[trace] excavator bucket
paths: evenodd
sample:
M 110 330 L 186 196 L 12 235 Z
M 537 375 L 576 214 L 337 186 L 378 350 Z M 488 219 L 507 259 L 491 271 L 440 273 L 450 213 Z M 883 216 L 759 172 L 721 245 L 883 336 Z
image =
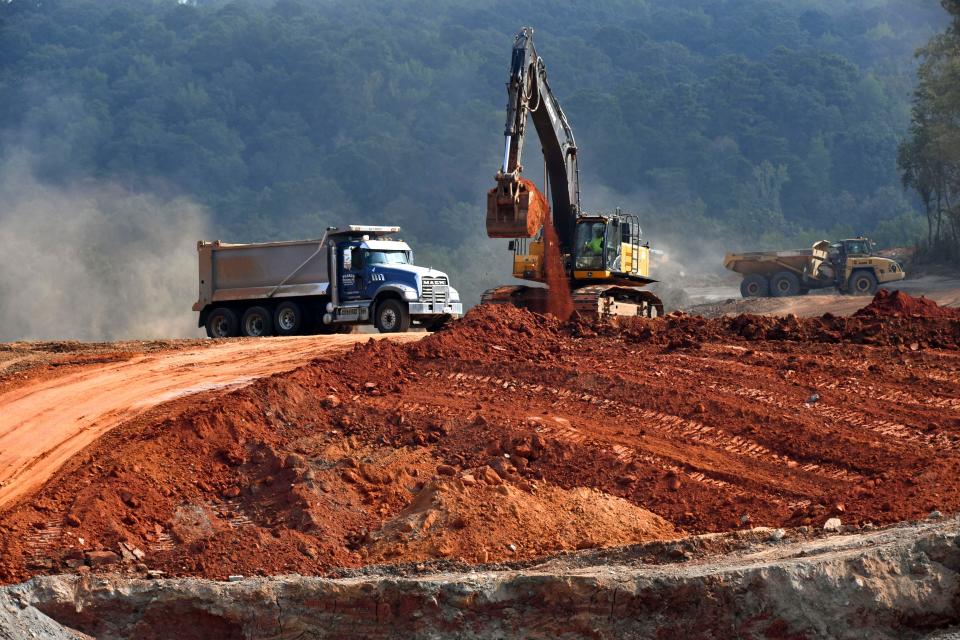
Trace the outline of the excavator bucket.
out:
M 492 238 L 529 238 L 536 234 L 548 218 L 549 208 L 544 196 L 532 181 L 507 174 L 498 174 L 496 187 L 488 191 L 486 225 L 488 236 Z

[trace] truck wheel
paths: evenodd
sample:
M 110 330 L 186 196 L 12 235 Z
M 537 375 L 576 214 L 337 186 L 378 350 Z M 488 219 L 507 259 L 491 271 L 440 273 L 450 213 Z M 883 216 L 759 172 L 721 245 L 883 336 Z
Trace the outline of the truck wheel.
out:
M 860 270 L 862 271 L 855 271 L 851 276 L 848 283 L 848 292 L 852 295 L 872 295 L 876 293 L 878 284 L 876 278 L 872 272 Z
M 741 295 L 745 298 L 758 297 L 765 297 L 769 295 L 769 283 L 766 277 L 758 274 L 751 274 L 744 277 L 740 286 Z
M 221 338 L 236 337 L 239 333 L 239 322 L 236 314 L 233 310 L 224 307 L 220 307 L 212 310 L 207 318 L 205 326 L 208 337 L 213 338 Z
M 255 306 L 246 310 L 241 321 L 241 328 L 243 335 L 251 337 L 262 337 L 272 335 L 273 330 L 272 317 L 271 313 L 265 308 L 260 306 Z
M 376 326 L 380 333 L 385 333 L 404 332 L 408 331 L 410 324 L 410 316 L 405 306 L 400 301 L 393 299 L 386 299 L 377 306 L 375 321 Z
M 798 277 L 790 272 L 784 271 L 774 274 L 770 281 L 770 292 L 773 297 L 780 297 L 795 296 L 799 294 L 800 288 L 800 283 Z
M 294 302 L 287 301 L 280 304 L 276 309 L 274 315 L 274 325 L 276 329 L 276 333 L 281 336 L 290 336 L 299 335 L 304 325 L 303 317 L 303 313 L 300 305 Z

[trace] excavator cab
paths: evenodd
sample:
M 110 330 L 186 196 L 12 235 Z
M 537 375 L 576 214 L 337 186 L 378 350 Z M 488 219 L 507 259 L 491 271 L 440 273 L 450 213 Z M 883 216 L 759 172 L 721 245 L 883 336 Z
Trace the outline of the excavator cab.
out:
M 594 216 L 581 216 L 577 221 L 574 234 L 573 257 L 573 277 L 578 280 L 601 280 L 621 276 L 635 276 L 646 277 L 649 273 L 649 248 L 640 244 L 640 229 L 637 217 L 618 212 L 612 215 Z

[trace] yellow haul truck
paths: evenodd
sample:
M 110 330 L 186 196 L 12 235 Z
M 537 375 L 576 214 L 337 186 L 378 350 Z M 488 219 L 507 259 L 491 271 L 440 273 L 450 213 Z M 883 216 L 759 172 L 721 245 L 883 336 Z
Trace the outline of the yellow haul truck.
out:
M 876 256 L 870 239 L 860 237 L 837 242 L 819 241 L 810 249 L 781 251 L 730 253 L 725 256 L 724 267 L 744 276 L 739 289 L 743 297 L 779 297 L 803 295 L 814 289 L 834 287 L 841 293 L 853 295 L 871 295 L 876 292 L 878 285 L 901 280 L 906 276 L 903 268 L 894 260 Z

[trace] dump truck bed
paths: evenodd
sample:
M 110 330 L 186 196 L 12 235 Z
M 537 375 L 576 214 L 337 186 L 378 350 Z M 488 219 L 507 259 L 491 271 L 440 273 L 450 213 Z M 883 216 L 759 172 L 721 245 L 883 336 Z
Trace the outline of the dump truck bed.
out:
M 780 251 L 767 251 L 730 253 L 725 256 L 724 264 L 725 268 L 744 275 L 757 274 L 768 276 L 781 271 L 789 271 L 800 275 L 815 272 L 814 266 L 827 258 L 827 248 L 826 243 L 819 243 L 812 248 Z
M 194 308 L 197 312 L 210 303 L 278 297 L 321 295 L 327 292 L 329 284 L 329 260 L 324 238 L 310 240 L 248 244 L 230 244 L 218 242 L 198 242 L 200 274 L 200 296 Z

